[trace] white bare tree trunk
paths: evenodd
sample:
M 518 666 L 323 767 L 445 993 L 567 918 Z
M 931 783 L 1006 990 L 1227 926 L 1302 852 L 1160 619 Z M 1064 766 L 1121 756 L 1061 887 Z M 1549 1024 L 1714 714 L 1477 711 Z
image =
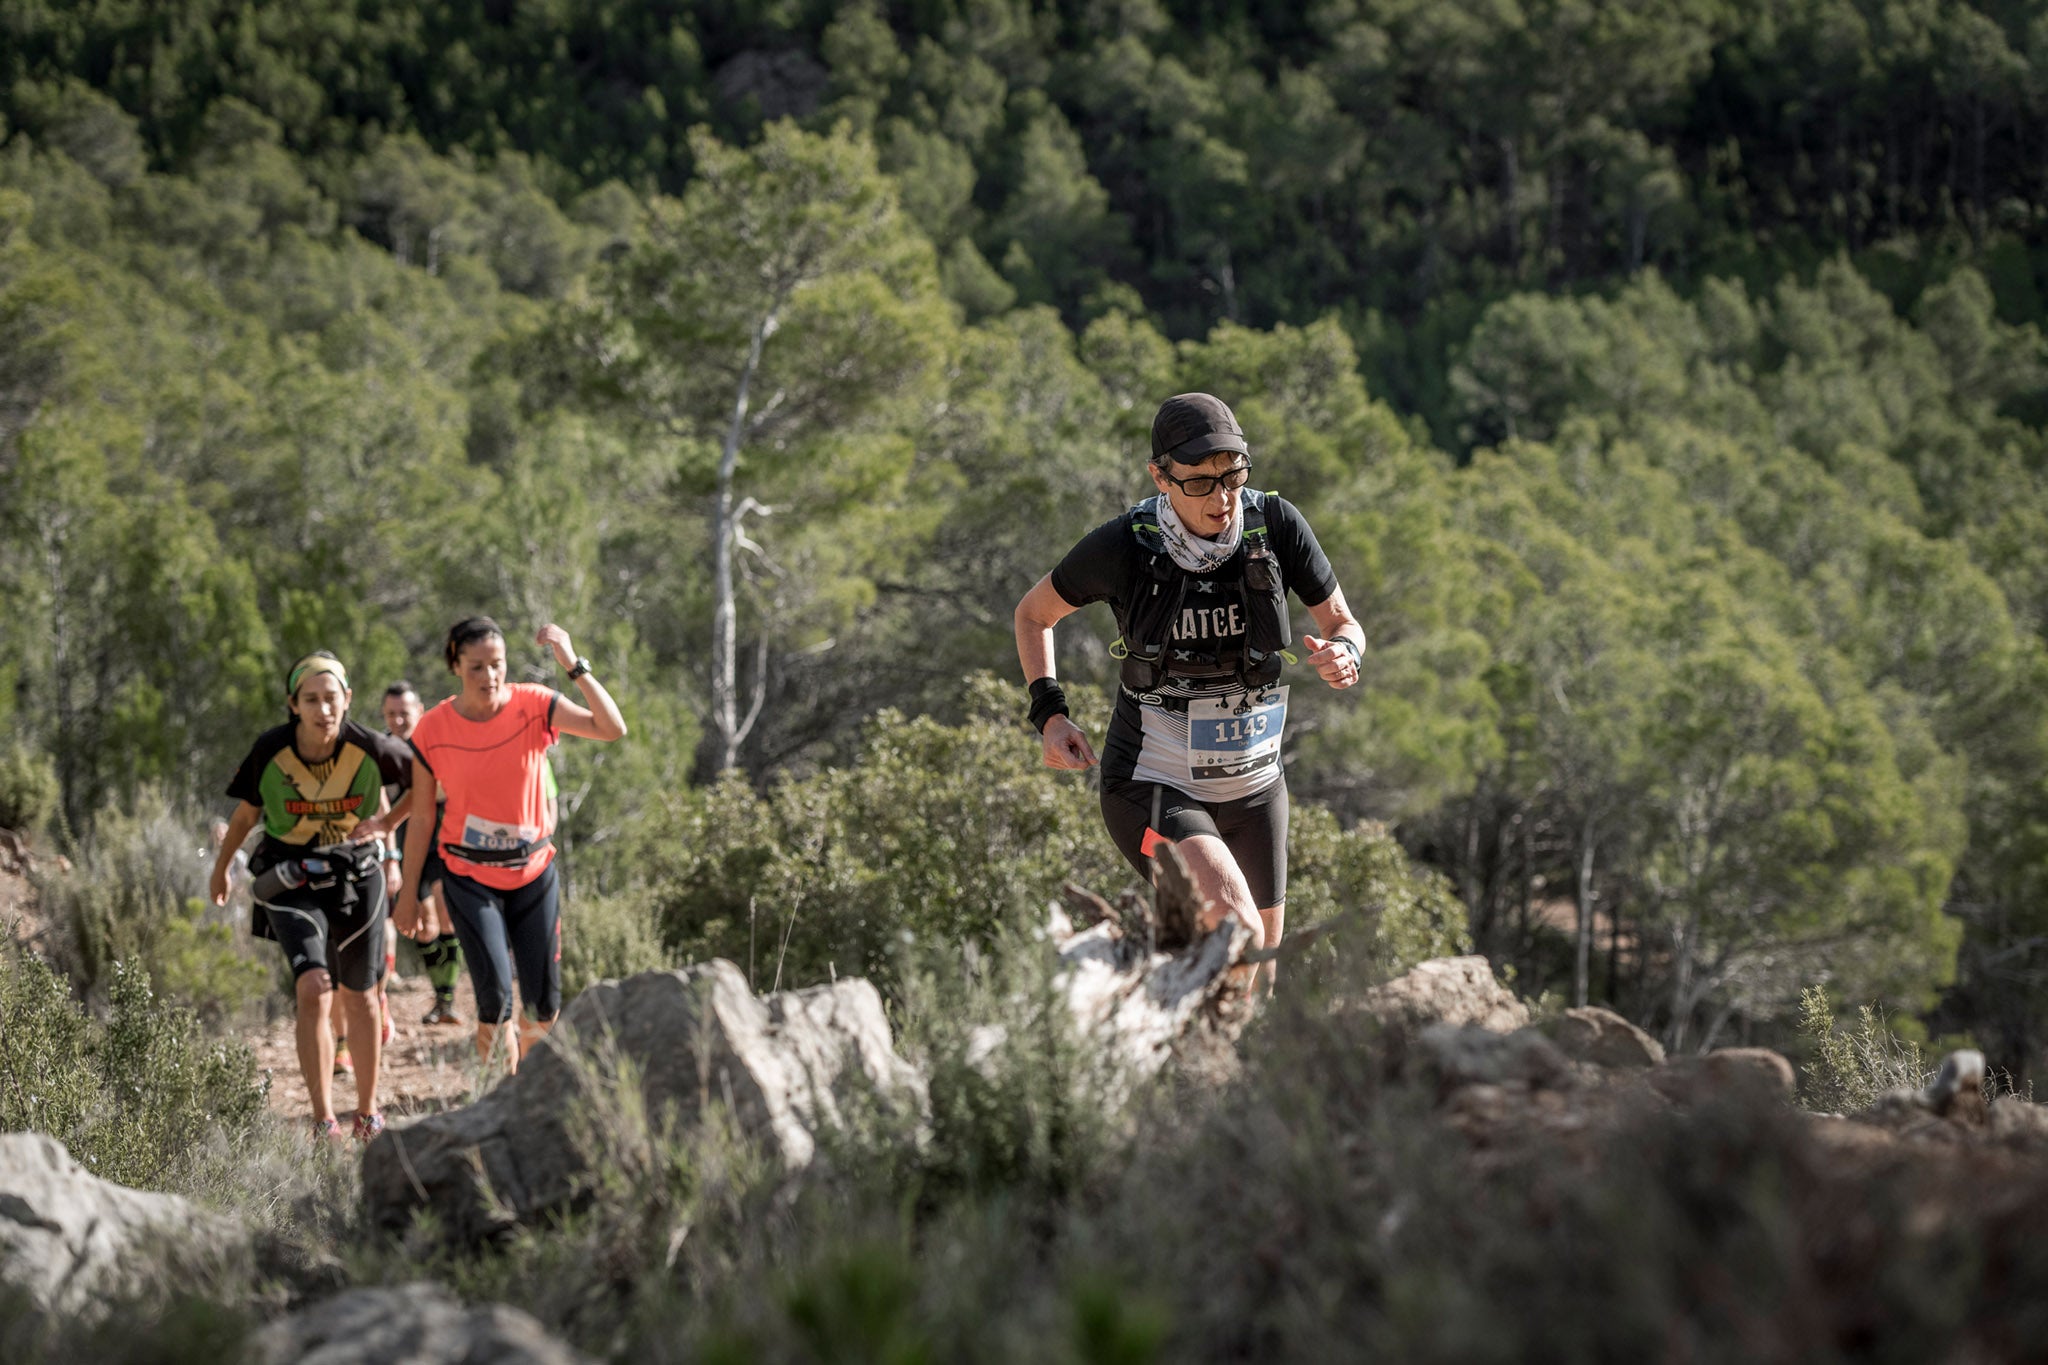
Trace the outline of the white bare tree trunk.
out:
M 1574 962 L 1574 1005 L 1580 1007 L 1588 1005 L 1591 945 L 1593 937 L 1593 902 L 1592 881 L 1595 859 L 1595 842 L 1593 821 L 1589 818 L 1582 829 L 1577 889 L 1577 914 Z
M 722 746 L 721 769 L 736 766 L 739 748 L 759 713 L 760 696 L 743 720 L 739 714 L 737 669 L 736 598 L 734 579 L 734 554 L 742 510 L 735 497 L 736 462 L 744 441 L 752 383 L 759 367 L 763 346 L 776 322 L 772 312 L 759 319 L 751 336 L 748 356 L 739 378 L 735 400 L 721 452 L 713 517 L 714 591 L 711 692 L 711 712 Z

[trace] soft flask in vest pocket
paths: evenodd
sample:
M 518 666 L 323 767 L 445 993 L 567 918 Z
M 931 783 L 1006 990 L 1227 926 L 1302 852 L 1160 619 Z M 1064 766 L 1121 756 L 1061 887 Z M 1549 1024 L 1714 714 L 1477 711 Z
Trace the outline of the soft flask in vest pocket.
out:
M 1279 568 L 1266 542 L 1263 525 L 1255 543 L 1248 540 L 1244 564 L 1247 616 L 1245 681 L 1253 685 L 1266 685 L 1278 680 L 1291 638 L 1291 624 Z

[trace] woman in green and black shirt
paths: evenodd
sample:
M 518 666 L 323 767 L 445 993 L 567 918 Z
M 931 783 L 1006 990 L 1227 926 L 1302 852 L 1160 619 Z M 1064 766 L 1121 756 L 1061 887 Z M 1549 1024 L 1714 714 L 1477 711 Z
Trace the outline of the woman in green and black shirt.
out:
M 352 1133 L 365 1141 L 383 1129 L 376 1101 L 381 1026 L 375 994 L 385 968 L 386 896 L 374 842 L 395 822 L 385 800 L 384 785 L 410 786 L 411 754 L 403 743 L 346 720 L 351 695 L 344 667 L 334 655 L 322 650 L 298 661 L 287 675 L 287 698 L 292 720 L 261 735 L 226 789 L 238 801 L 209 886 L 214 904 L 225 904 L 231 856 L 260 822 L 264 836 L 250 861 L 260 928 L 280 943 L 294 972 L 299 1059 L 313 1107 L 317 1135 L 340 1135 L 330 1093 L 335 1041 L 329 1021 L 330 996 L 338 989 L 356 1051 L 355 1070 L 358 1100 Z

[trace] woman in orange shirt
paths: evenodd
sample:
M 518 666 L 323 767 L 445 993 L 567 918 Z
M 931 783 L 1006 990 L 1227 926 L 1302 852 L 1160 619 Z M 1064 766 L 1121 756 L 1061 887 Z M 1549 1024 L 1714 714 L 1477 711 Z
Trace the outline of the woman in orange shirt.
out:
M 446 664 L 461 682 L 461 693 L 425 712 L 410 736 L 416 764 L 400 897 L 394 918 L 398 933 L 413 934 L 419 915 L 417 889 L 435 837 L 446 866 L 442 893 L 472 976 L 478 1010 L 477 1045 L 486 1059 L 501 1041 L 510 1067 L 551 1026 L 561 1007 L 559 896 L 554 860 L 555 804 L 548 792 L 546 752 L 560 733 L 611 742 L 627 733 L 618 706 L 573 650 L 567 632 L 551 622 L 535 638 L 551 648 L 588 705 L 579 705 L 548 686 L 508 683 L 504 632 L 490 617 L 472 617 L 451 627 L 445 649 Z M 515 971 L 528 1018 L 514 1031 L 511 996 Z M 447 801 L 436 828 L 436 784 Z

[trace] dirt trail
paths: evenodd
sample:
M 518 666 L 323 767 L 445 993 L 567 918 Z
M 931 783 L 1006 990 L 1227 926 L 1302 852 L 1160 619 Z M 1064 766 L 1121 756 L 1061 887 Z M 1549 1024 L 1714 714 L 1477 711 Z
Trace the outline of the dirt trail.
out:
M 389 985 L 388 995 L 398 1034 L 384 1052 L 379 1084 L 380 1107 L 390 1121 L 468 1103 L 476 1089 L 479 1073 L 474 1042 L 474 1000 L 466 971 L 458 985 L 456 1009 L 464 1021 L 461 1025 L 428 1027 L 420 1022 L 433 1002 L 432 986 L 421 976 L 406 977 Z M 270 1076 L 269 1105 L 275 1113 L 296 1120 L 304 1120 L 310 1110 L 296 1055 L 293 1017 L 283 1012 L 248 1040 L 254 1049 L 259 1069 Z M 353 1077 L 336 1076 L 333 1102 L 338 1112 L 352 1111 L 355 1094 Z

